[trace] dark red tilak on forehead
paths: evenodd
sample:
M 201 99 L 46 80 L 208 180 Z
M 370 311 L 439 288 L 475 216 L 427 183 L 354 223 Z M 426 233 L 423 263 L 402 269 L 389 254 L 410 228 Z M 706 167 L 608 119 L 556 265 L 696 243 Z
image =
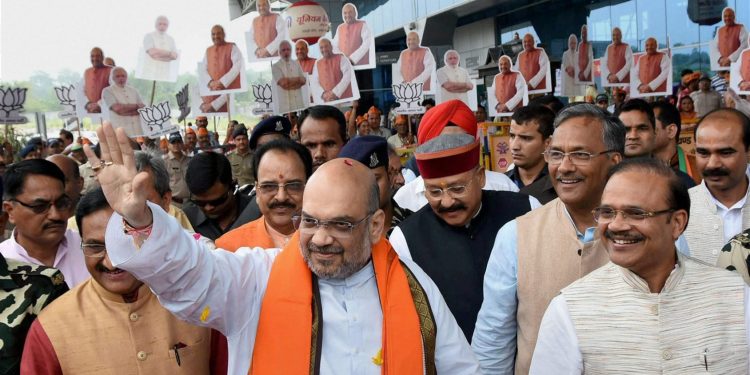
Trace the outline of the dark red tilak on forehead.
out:
M 344 160 L 344 163 L 349 166 L 353 166 L 353 165 L 352 161 L 347 159 L 348 160 Z

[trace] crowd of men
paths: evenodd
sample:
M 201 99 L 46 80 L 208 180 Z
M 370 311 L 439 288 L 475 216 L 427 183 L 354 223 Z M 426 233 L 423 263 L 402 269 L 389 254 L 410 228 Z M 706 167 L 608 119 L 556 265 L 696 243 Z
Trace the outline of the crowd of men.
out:
M 564 104 L 552 95 L 537 96 L 507 119 L 513 167 L 504 173 L 487 170 L 480 164 L 479 124 L 487 119 L 483 106 L 476 113 L 460 100 L 424 103 L 427 110 L 415 125 L 405 116 L 385 116 L 375 105 L 359 115 L 356 103 L 348 113 L 329 105 L 311 106 L 296 116 L 269 116 L 249 128 L 234 121 L 222 142 L 203 116 L 195 118 L 195 125 L 160 140 L 135 138 L 107 123 L 97 129 L 97 143 L 63 130 L 53 139 L 31 138 L 16 156 L 3 145 L 1 227 L 12 230 L 0 245 L 0 280 L 3 284 L 0 329 L 3 373 L 41 374 L 122 373 L 227 374 L 413 374 L 749 373 L 750 219 L 749 182 L 750 118 L 712 89 L 712 79 L 687 71 L 673 100 L 627 99 L 625 91 L 613 90 L 614 106 L 601 94 L 593 103 Z M 678 147 L 683 124 L 694 126 L 694 155 Z M 399 152 L 413 147 L 413 155 L 403 164 Z

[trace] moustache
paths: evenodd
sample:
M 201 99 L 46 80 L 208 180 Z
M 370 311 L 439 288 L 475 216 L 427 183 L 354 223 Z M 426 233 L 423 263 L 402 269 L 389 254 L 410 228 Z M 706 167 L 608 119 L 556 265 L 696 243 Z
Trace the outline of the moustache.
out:
M 269 204 L 269 209 L 283 208 L 287 208 L 293 210 L 297 208 L 296 205 L 289 201 L 280 201 L 282 202 L 276 201 L 274 201 Z
M 118 268 L 110 269 L 102 265 L 101 263 L 97 263 L 95 267 L 95 270 L 99 272 L 109 272 L 124 271 Z
M 604 233 L 604 237 L 610 240 L 614 240 L 615 238 L 620 240 L 633 241 L 639 241 L 644 239 L 644 236 L 639 234 L 634 234 L 626 232 L 622 233 L 614 232 L 610 230 L 606 230 Z
M 467 208 L 464 204 L 460 203 L 455 204 L 448 207 L 444 207 L 442 206 L 438 207 L 438 213 L 443 213 L 454 212 L 464 210 L 468 209 Z
M 731 173 L 728 169 L 724 168 L 715 168 L 711 169 L 707 169 L 703 171 L 702 175 L 705 177 L 718 177 L 727 176 Z
M 48 222 L 43 225 L 42 229 L 48 229 L 50 228 L 63 226 L 67 223 L 66 222 L 57 220 L 53 220 Z
M 308 252 L 316 252 L 322 254 L 336 254 L 343 253 L 344 249 L 343 248 L 331 245 L 321 247 L 311 243 L 309 243 L 307 247 Z
M 557 174 L 555 177 L 555 179 L 559 181 L 562 180 L 583 180 L 584 178 L 583 176 L 571 174 L 567 175 L 568 174 Z

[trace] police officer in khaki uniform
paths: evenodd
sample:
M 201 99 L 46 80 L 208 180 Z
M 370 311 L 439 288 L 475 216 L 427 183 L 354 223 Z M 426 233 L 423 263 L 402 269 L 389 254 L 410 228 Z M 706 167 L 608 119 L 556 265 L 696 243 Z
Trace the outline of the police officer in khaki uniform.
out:
M 188 164 L 192 158 L 183 152 L 184 147 L 182 138 L 179 132 L 175 132 L 170 134 L 168 139 L 169 143 L 169 152 L 163 156 L 165 161 L 170 178 L 169 185 L 172 192 L 172 203 L 179 207 L 191 196 L 187 185 L 185 179 Z
M 233 138 L 236 148 L 226 155 L 230 163 L 232 172 L 233 180 L 236 181 L 238 186 L 241 187 L 254 184 L 255 180 L 253 176 L 253 153 L 250 148 L 247 131 L 244 127 L 238 127 L 233 133 Z

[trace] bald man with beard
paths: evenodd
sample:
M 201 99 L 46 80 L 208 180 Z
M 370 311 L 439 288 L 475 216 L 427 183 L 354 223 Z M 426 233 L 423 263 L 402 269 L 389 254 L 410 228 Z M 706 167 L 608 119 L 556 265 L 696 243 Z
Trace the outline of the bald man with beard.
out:
M 353 96 L 351 80 L 352 76 L 352 67 L 350 61 L 343 54 L 334 54 L 331 40 L 323 38 L 319 43 L 322 58 L 316 61 L 313 71 L 313 81 L 318 83 L 323 91 L 319 98 L 314 97 L 316 103 L 324 103 L 337 100 L 349 98 Z
M 500 73 L 494 76 L 493 81 L 494 93 L 497 100 L 496 113 L 504 113 L 513 112 L 519 105 L 523 105 L 523 98 L 527 90 L 525 81 L 521 73 L 515 71 L 511 71 L 511 58 L 504 54 L 499 60 L 498 63 Z
M 536 48 L 533 35 L 527 33 L 524 35 L 522 43 L 523 47 L 523 51 L 518 54 L 515 66 L 515 70 L 521 73 L 526 81 L 529 91 L 535 90 L 550 91 L 546 84 L 546 77 L 549 67 L 549 60 L 547 54 L 542 48 Z
M 626 84 L 630 82 L 630 72 L 633 60 L 632 50 L 628 44 L 622 42 L 622 33 L 619 27 L 612 28 L 612 42 L 607 48 L 601 63 L 605 68 L 608 73 L 606 78 L 609 84 Z
M 102 49 L 98 47 L 94 47 L 90 53 L 90 58 L 92 66 L 84 71 L 84 92 L 86 100 L 85 107 L 86 111 L 90 113 L 101 113 L 101 109 L 98 103 L 101 99 L 102 90 L 110 85 L 109 80 L 112 67 L 104 66 L 104 55 Z
M 671 60 L 667 54 L 658 51 L 658 44 L 655 38 L 651 37 L 646 40 L 645 45 L 646 53 L 640 57 L 633 70 L 633 74 L 634 86 L 640 94 L 644 94 L 667 91 L 667 80 L 671 70 Z
M 587 26 L 583 25 L 581 28 L 581 40 L 578 45 L 576 66 L 577 76 L 577 81 L 582 82 L 589 82 L 593 81 L 592 73 L 593 57 L 593 47 L 588 40 L 587 33 Z
M 216 91 L 232 89 L 237 89 L 241 87 L 240 71 L 242 66 L 242 56 L 237 46 L 233 43 L 225 41 L 225 33 L 223 27 L 219 25 L 214 25 L 211 30 L 211 36 L 213 45 L 207 48 L 204 57 L 202 64 L 203 74 L 209 77 L 208 88 L 212 91 Z M 202 102 L 200 108 L 202 112 L 227 112 L 227 95 L 201 96 Z
M 337 47 L 339 51 L 349 58 L 353 66 L 369 65 L 372 34 L 365 21 L 358 20 L 358 14 L 356 6 L 351 3 L 347 3 L 342 8 L 342 18 L 344 22 L 338 26 L 332 43 Z
M 306 40 L 299 39 L 295 44 L 295 52 L 297 59 L 297 61 L 300 65 L 303 71 L 308 75 L 312 75 L 313 70 L 315 63 L 318 60 L 308 56 L 309 49 L 309 45 Z
M 445 53 L 444 59 L 445 65 L 436 71 L 437 79 L 440 86 L 440 94 L 439 98 L 441 102 L 453 99 L 459 99 L 468 104 L 468 92 L 472 90 L 474 86 L 471 82 L 467 70 L 459 66 L 460 56 L 458 52 L 454 50 L 450 50 Z
M 732 63 L 738 61 L 740 54 L 748 45 L 748 32 L 744 25 L 736 23 L 736 19 L 735 11 L 729 7 L 725 7 L 722 13 L 722 18 L 725 25 L 718 29 L 712 47 L 712 58 L 718 55 L 718 65 L 726 71 Z
M 256 9 L 259 15 L 253 19 L 252 23 L 253 35 L 253 40 L 256 48 L 253 52 L 256 58 L 266 58 L 278 56 L 279 43 L 286 38 L 286 26 L 282 17 L 278 14 L 271 11 L 269 0 L 256 0 Z
M 435 68 L 435 63 L 433 55 L 428 48 L 420 46 L 420 38 L 417 32 L 412 31 L 407 36 L 407 49 L 401 52 L 398 62 L 401 75 L 403 79 L 403 83 L 423 83 L 423 91 L 431 91 L 431 75 Z

